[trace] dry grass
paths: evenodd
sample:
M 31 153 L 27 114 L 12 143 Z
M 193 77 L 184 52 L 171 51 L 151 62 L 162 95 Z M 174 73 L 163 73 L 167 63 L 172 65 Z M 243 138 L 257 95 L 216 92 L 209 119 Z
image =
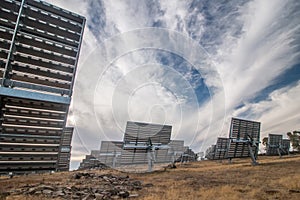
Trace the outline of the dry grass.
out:
M 150 173 L 135 174 L 133 173 L 127 174 L 131 177 L 143 181 L 143 183 L 154 183 L 153 187 L 146 187 L 140 191 L 138 199 L 146 200 L 163 199 L 169 200 L 184 199 L 192 200 L 205 199 L 234 199 L 256 199 L 260 200 L 269 199 L 300 199 L 300 155 L 284 156 L 281 160 L 277 157 L 267 157 L 263 156 L 259 158 L 260 165 L 256 166 L 251 166 L 250 159 L 236 159 L 230 164 L 224 161 L 223 163 L 212 161 L 207 161 L 178 165 L 177 169 L 171 169 L 158 171 Z M 52 182 L 66 182 L 71 173 L 59 173 L 51 175 L 33 175 L 26 177 L 18 177 L 11 179 L 0 179 L 0 192 L 8 191 L 26 184 L 32 184 Z M 37 197 L 30 197 L 22 196 L 18 199 L 40 199 Z M 107 171 L 100 171 L 96 173 L 108 173 Z M 109 173 L 122 173 L 115 171 L 110 171 Z M 16 199 L 15 197 L 7 199 Z
M 277 157 L 260 157 L 260 166 L 250 166 L 250 159 L 236 159 L 232 164 L 209 161 L 201 162 L 180 166 L 176 169 L 165 172 L 158 172 L 147 175 L 134 175 L 138 178 L 147 182 L 151 182 L 156 183 L 154 187 L 144 190 L 140 199 L 146 200 L 159 199 L 187 199 L 191 200 L 196 199 L 268 199 L 300 199 L 300 156 L 288 156 L 281 159 Z

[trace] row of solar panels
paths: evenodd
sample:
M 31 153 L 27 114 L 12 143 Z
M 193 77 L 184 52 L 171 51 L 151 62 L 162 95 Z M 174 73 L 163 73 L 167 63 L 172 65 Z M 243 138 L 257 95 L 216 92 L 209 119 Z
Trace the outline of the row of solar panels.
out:
M 73 132 L 73 128 L 64 127 L 65 119 L 67 113 L 68 105 L 18 98 L 4 96 L 0 96 L 1 107 L 0 114 L 0 165 L 2 166 L 0 171 L 14 170 L 21 171 L 33 162 L 33 165 L 28 170 L 34 169 L 38 170 L 42 169 L 38 162 L 42 163 L 47 171 L 50 167 L 53 171 L 58 167 L 52 163 L 59 164 L 61 170 L 67 170 L 69 167 L 70 154 L 71 148 L 70 146 Z
M 26 0 L 22 8 L 21 1 L 11 0 L 1 0 L 0 9 L 0 77 L 5 77 L 5 85 L 21 89 L 52 93 L 53 94 L 65 94 L 71 96 L 71 91 L 73 83 L 79 52 L 85 21 L 83 17 L 46 3 L 42 1 L 32 0 Z M 9 67 L 4 71 L 8 61 Z M 18 14 L 21 10 L 21 15 Z M 18 15 L 20 17 L 18 22 Z
M 195 160 L 195 153 L 190 149 L 184 145 L 184 141 L 178 140 L 170 140 L 172 128 L 172 126 L 128 121 L 126 127 L 123 141 L 102 141 L 100 151 L 91 151 L 91 158 L 95 158 L 104 164 L 114 167 L 127 165 L 146 164 L 150 161 L 156 163 L 167 163 L 174 162 L 177 160 L 186 161 Z M 94 161 L 88 159 L 84 159 L 81 166 L 85 166 L 89 163 L 93 163 Z
M 114 153 L 119 153 L 117 160 L 118 165 L 141 164 L 146 164 L 148 161 L 147 148 L 123 148 L 124 143 L 120 142 L 102 141 L 101 144 L 99 160 L 107 165 L 112 166 L 112 162 L 115 155 Z M 171 148 L 167 149 L 158 149 L 153 152 L 154 160 L 155 163 L 165 163 L 172 162 L 173 155 L 175 156 L 175 160 L 179 158 L 188 147 L 184 147 L 184 141 L 176 140 L 171 140 L 168 146 Z
M 68 134 L 73 131 L 73 128 L 65 128 L 63 132 L 67 134 L 62 134 L 63 139 L 62 139 L 60 144 L 40 144 L 36 142 L 29 143 L 8 143 L 1 140 L 0 145 L 0 173 L 10 171 L 21 171 L 24 169 L 31 170 L 35 169 L 37 171 L 41 169 L 40 167 L 36 168 L 35 167 L 38 163 L 42 163 L 44 166 L 52 166 L 51 170 L 69 170 L 69 165 L 71 149 L 70 142 L 67 143 L 66 141 L 71 141 L 72 134 Z M 0 134 L 1 139 L 5 138 L 4 134 Z M 29 166 L 31 162 L 33 166 Z M 57 165 L 53 165 L 54 162 Z M 48 170 L 48 167 L 47 168 L 44 170 Z M 21 165 L 24 164 L 24 166 Z
M 275 134 L 269 134 L 268 137 L 268 142 L 266 145 L 267 149 L 266 154 L 269 155 L 279 155 L 277 154 L 285 155 L 289 154 L 290 144 L 290 140 L 288 139 L 283 139 L 283 135 Z
M 82 168 L 87 166 L 91 163 L 98 163 L 93 160 L 94 158 L 104 164 L 108 166 L 115 167 L 127 165 L 146 164 L 148 163 L 148 153 L 147 149 L 143 148 L 124 148 L 124 143 L 117 141 L 101 141 L 101 147 L 99 151 L 95 150 L 91 151 L 90 157 L 92 160 L 88 159 L 89 157 L 85 158 L 82 162 L 80 166 Z M 175 161 L 183 161 L 181 162 L 195 160 L 195 153 L 190 149 L 186 146 L 184 146 L 184 141 L 178 140 L 171 140 L 168 145 L 169 149 L 158 149 L 150 153 L 153 158 L 154 163 L 169 163 Z
M 230 127 L 229 138 L 225 138 L 219 137 L 215 145 L 213 145 L 206 150 L 206 158 L 213 160 L 228 159 L 235 158 L 250 157 L 252 152 L 256 158 L 259 149 L 260 127 L 260 122 L 251 121 L 237 118 L 232 118 Z

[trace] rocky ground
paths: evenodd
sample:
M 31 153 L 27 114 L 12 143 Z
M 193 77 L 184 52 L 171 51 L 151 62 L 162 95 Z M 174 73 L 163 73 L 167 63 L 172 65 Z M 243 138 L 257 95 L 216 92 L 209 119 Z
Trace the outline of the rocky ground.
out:
M 175 168 L 169 167 L 150 173 L 139 173 L 125 172 L 109 169 L 88 170 L 71 172 L 63 172 L 51 174 L 39 174 L 24 176 L 16 176 L 12 178 L 5 176 L 0 178 L 0 200 L 15 200 L 26 199 L 30 200 L 53 199 L 134 199 L 149 200 L 164 199 L 171 200 L 182 199 L 195 200 L 202 199 L 206 200 L 217 199 L 221 200 L 226 199 L 238 200 L 243 199 L 254 200 L 252 199 L 267 200 L 279 199 L 300 200 L 300 155 L 291 155 L 282 157 L 281 159 L 277 156 L 268 157 L 264 156 L 259 157 L 259 165 L 253 167 L 249 158 L 243 159 L 234 159 L 231 164 L 226 161 L 205 161 L 182 164 L 178 164 Z
M 20 184 L 20 186 L 6 191 L 2 191 L 2 196 L 1 194 L 0 199 L 21 199 L 25 198 L 32 199 L 79 199 L 83 200 L 106 199 L 112 199 L 135 198 L 139 197 L 138 192 L 145 187 L 150 187 L 154 185 L 150 184 L 142 184 L 142 182 L 138 180 L 133 179 L 126 175 L 107 173 L 99 173 L 88 171 L 83 172 L 79 172 L 71 173 L 67 177 L 64 173 L 63 176 L 65 177 L 64 181 L 49 181 L 45 180 L 46 176 L 38 183 L 34 183 Z M 14 177 L 11 181 L 22 178 L 23 177 Z M 8 179 L 2 179 L 3 183 L 9 181 Z M 37 179 L 37 177 L 32 175 L 33 179 Z M 56 175 L 47 175 L 51 177 Z M 27 178 L 31 178 L 28 175 Z

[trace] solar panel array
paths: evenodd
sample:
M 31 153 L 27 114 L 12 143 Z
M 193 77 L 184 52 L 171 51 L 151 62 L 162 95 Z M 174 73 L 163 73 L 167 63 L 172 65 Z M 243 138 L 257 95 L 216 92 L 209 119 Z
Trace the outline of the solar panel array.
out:
M 288 139 L 283 139 L 283 135 L 275 134 L 269 134 L 268 137 L 267 150 L 266 154 L 269 155 L 280 155 L 278 156 L 289 154 L 290 144 L 290 140 Z
M 278 151 L 280 147 L 281 148 L 282 141 L 283 137 L 283 135 L 271 134 L 269 134 L 268 138 L 267 151 L 267 155 L 278 155 Z
M 227 154 L 229 142 L 229 138 L 223 138 L 219 137 L 218 139 L 217 137 L 217 142 L 216 144 L 214 158 L 212 159 L 217 159 L 217 160 L 221 159 L 225 159 L 227 158 Z
M 187 146 L 184 146 L 184 152 L 177 161 L 184 162 L 188 162 L 197 160 L 196 159 L 196 154 L 193 152 L 194 151 Z
M 1 66 L 0 69 L 0 76 L 4 78 L 3 85 L 26 90 L 48 92 L 61 95 L 65 94 L 70 96 L 77 64 L 85 19 L 78 15 L 49 4 L 43 1 L 33 0 L 20 1 L 8 0 L 1 0 L 0 9 L 0 42 L 1 40 L 0 53 Z
M 205 157 L 210 160 L 218 160 L 227 159 L 231 160 L 233 158 L 251 157 L 253 161 L 253 164 L 257 164 L 255 160 L 258 153 L 258 149 L 260 133 L 260 122 L 251 121 L 237 118 L 232 118 L 230 128 L 229 134 L 229 138 L 225 138 L 219 137 L 216 144 L 209 147 L 206 151 Z
M 284 155 L 289 154 L 290 146 L 290 140 L 288 139 L 283 139 L 282 142 L 282 147 L 283 151 L 282 154 Z
M 253 151 L 256 157 L 258 153 L 258 145 L 260 141 L 260 122 L 251 121 L 242 119 L 232 118 L 230 129 L 229 138 L 230 138 L 227 155 L 228 158 L 235 158 L 250 157 L 250 153 L 251 153 L 248 147 L 250 141 L 252 150 Z
M 176 161 L 180 160 L 181 156 L 184 152 L 185 150 L 184 145 L 184 141 L 182 140 L 171 140 L 169 144 L 167 145 L 170 147 L 168 151 L 168 156 L 169 156 L 171 157 L 167 159 L 169 160 Z
M 151 139 L 152 144 L 160 144 L 165 145 L 169 143 L 170 141 L 172 126 L 156 124 L 143 123 L 139 122 L 134 122 L 129 121 L 127 124 L 124 136 L 124 143 L 136 143 L 134 144 L 142 143 L 146 143 Z
M 172 130 L 172 126 L 165 125 L 144 123 L 138 122 L 134 122 L 128 121 L 126 127 L 124 138 L 124 150 L 121 156 L 121 165 L 134 164 L 144 164 L 148 162 L 148 156 L 149 158 L 148 152 L 150 143 L 153 145 L 166 145 L 170 143 L 171 132 Z M 165 162 L 169 162 L 170 160 L 168 154 L 168 149 L 154 149 L 155 151 L 151 154 L 153 158 L 154 162 L 158 163 Z
M 71 147 L 70 145 L 73 129 L 65 127 L 71 96 L 85 21 L 83 17 L 39 0 L 0 0 L 0 107 L 0 173 L 10 171 L 22 172 L 29 171 L 54 170 L 68 170 Z
M 123 142 L 115 141 L 102 141 L 101 144 L 101 146 L 99 154 L 99 160 L 103 163 L 109 166 L 113 166 L 114 159 L 119 155 L 120 155 L 123 147 Z
M 215 157 L 216 145 L 212 145 L 206 150 L 205 155 L 205 157 L 210 160 L 214 160 Z
M 147 164 L 149 161 L 149 155 L 154 163 L 168 163 L 180 160 L 183 161 L 192 161 L 191 157 L 195 158 L 195 155 L 193 151 L 184 145 L 184 141 L 180 140 L 170 140 L 172 127 L 173 126 L 136 122 L 127 122 L 126 130 L 124 134 L 124 141 L 102 141 L 101 144 L 100 151 L 92 151 L 91 156 L 100 160 L 102 163 L 112 167 L 115 166 L 115 167 L 128 165 L 132 165 Z M 89 162 L 86 158 L 84 162 Z M 182 155 L 186 156 L 182 159 Z M 83 167 L 87 165 L 82 164 Z
M 63 131 L 63 133 L 61 137 L 60 148 L 58 158 L 58 167 L 61 171 L 65 171 L 69 170 L 70 159 L 71 153 L 71 144 L 74 127 L 65 127 Z

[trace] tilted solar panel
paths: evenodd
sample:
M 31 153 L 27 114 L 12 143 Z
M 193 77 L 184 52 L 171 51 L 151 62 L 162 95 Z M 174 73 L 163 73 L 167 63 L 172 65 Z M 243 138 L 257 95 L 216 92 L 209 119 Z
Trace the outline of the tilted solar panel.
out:
M 141 143 L 145 143 L 149 142 L 149 138 L 151 140 L 152 144 L 158 144 L 165 145 L 169 143 L 170 141 L 172 126 L 166 125 L 153 124 L 137 122 L 133 122 L 129 121 L 127 124 L 124 136 L 124 142 L 127 143 L 137 143 L 135 144 Z
M 120 162 L 118 158 L 117 157 L 121 154 L 123 147 L 123 142 L 119 141 L 102 141 L 101 143 L 99 155 L 99 158 L 101 162 L 109 166 L 113 166 L 114 162 L 114 158 L 116 163 L 116 166 Z
M 215 152 L 214 159 L 218 159 L 217 160 L 221 159 L 225 159 L 227 158 L 227 154 L 229 142 L 229 138 L 223 138 L 219 137 L 218 139 L 217 137 L 217 140 Z
M 283 151 L 282 154 L 285 155 L 289 154 L 290 146 L 290 140 L 288 139 L 282 139 L 282 146 L 281 146 Z
M 213 160 L 215 156 L 216 146 L 217 145 L 213 145 L 211 146 L 207 149 L 205 153 L 205 157 L 210 160 Z
M 281 147 L 282 143 L 283 135 L 273 134 L 269 134 L 268 137 L 267 151 L 267 155 L 278 155 L 278 151 Z
M 73 129 L 65 128 L 65 124 L 71 99 L 75 76 L 80 50 L 85 22 L 84 17 L 45 2 L 38 0 L 0 0 L 0 107 L 0 136 L 1 140 L 0 149 L 1 154 L 8 154 L 1 158 L 13 160 L 17 156 L 9 154 L 17 149 L 20 150 L 20 161 L 8 164 L 6 169 L 0 168 L 4 171 L 19 171 L 64 170 L 68 168 L 68 161 L 71 149 L 70 143 Z M 47 155 L 49 148 L 43 147 L 43 145 L 59 144 L 59 148 L 54 151 L 58 154 L 58 158 L 51 160 L 47 165 L 46 161 L 49 156 Z M 15 143 L 12 151 L 6 152 L 1 151 L 10 142 Z M 44 152 L 45 156 L 37 155 L 32 154 L 33 149 L 40 149 Z M 31 153 L 27 155 L 21 155 L 25 150 Z M 29 158 L 32 162 L 32 167 L 27 161 Z M 40 145 L 40 147 L 33 147 L 36 145 Z M 25 143 L 26 147 L 22 144 Z
M 234 118 L 232 118 L 231 123 L 229 135 L 230 140 L 229 143 L 227 155 L 228 158 L 233 158 L 250 157 L 252 152 L 253 152 L 255 158 L 257 156 L 259 147 L 260 133 L 260 122 L 251 121 L 242 119 Z

